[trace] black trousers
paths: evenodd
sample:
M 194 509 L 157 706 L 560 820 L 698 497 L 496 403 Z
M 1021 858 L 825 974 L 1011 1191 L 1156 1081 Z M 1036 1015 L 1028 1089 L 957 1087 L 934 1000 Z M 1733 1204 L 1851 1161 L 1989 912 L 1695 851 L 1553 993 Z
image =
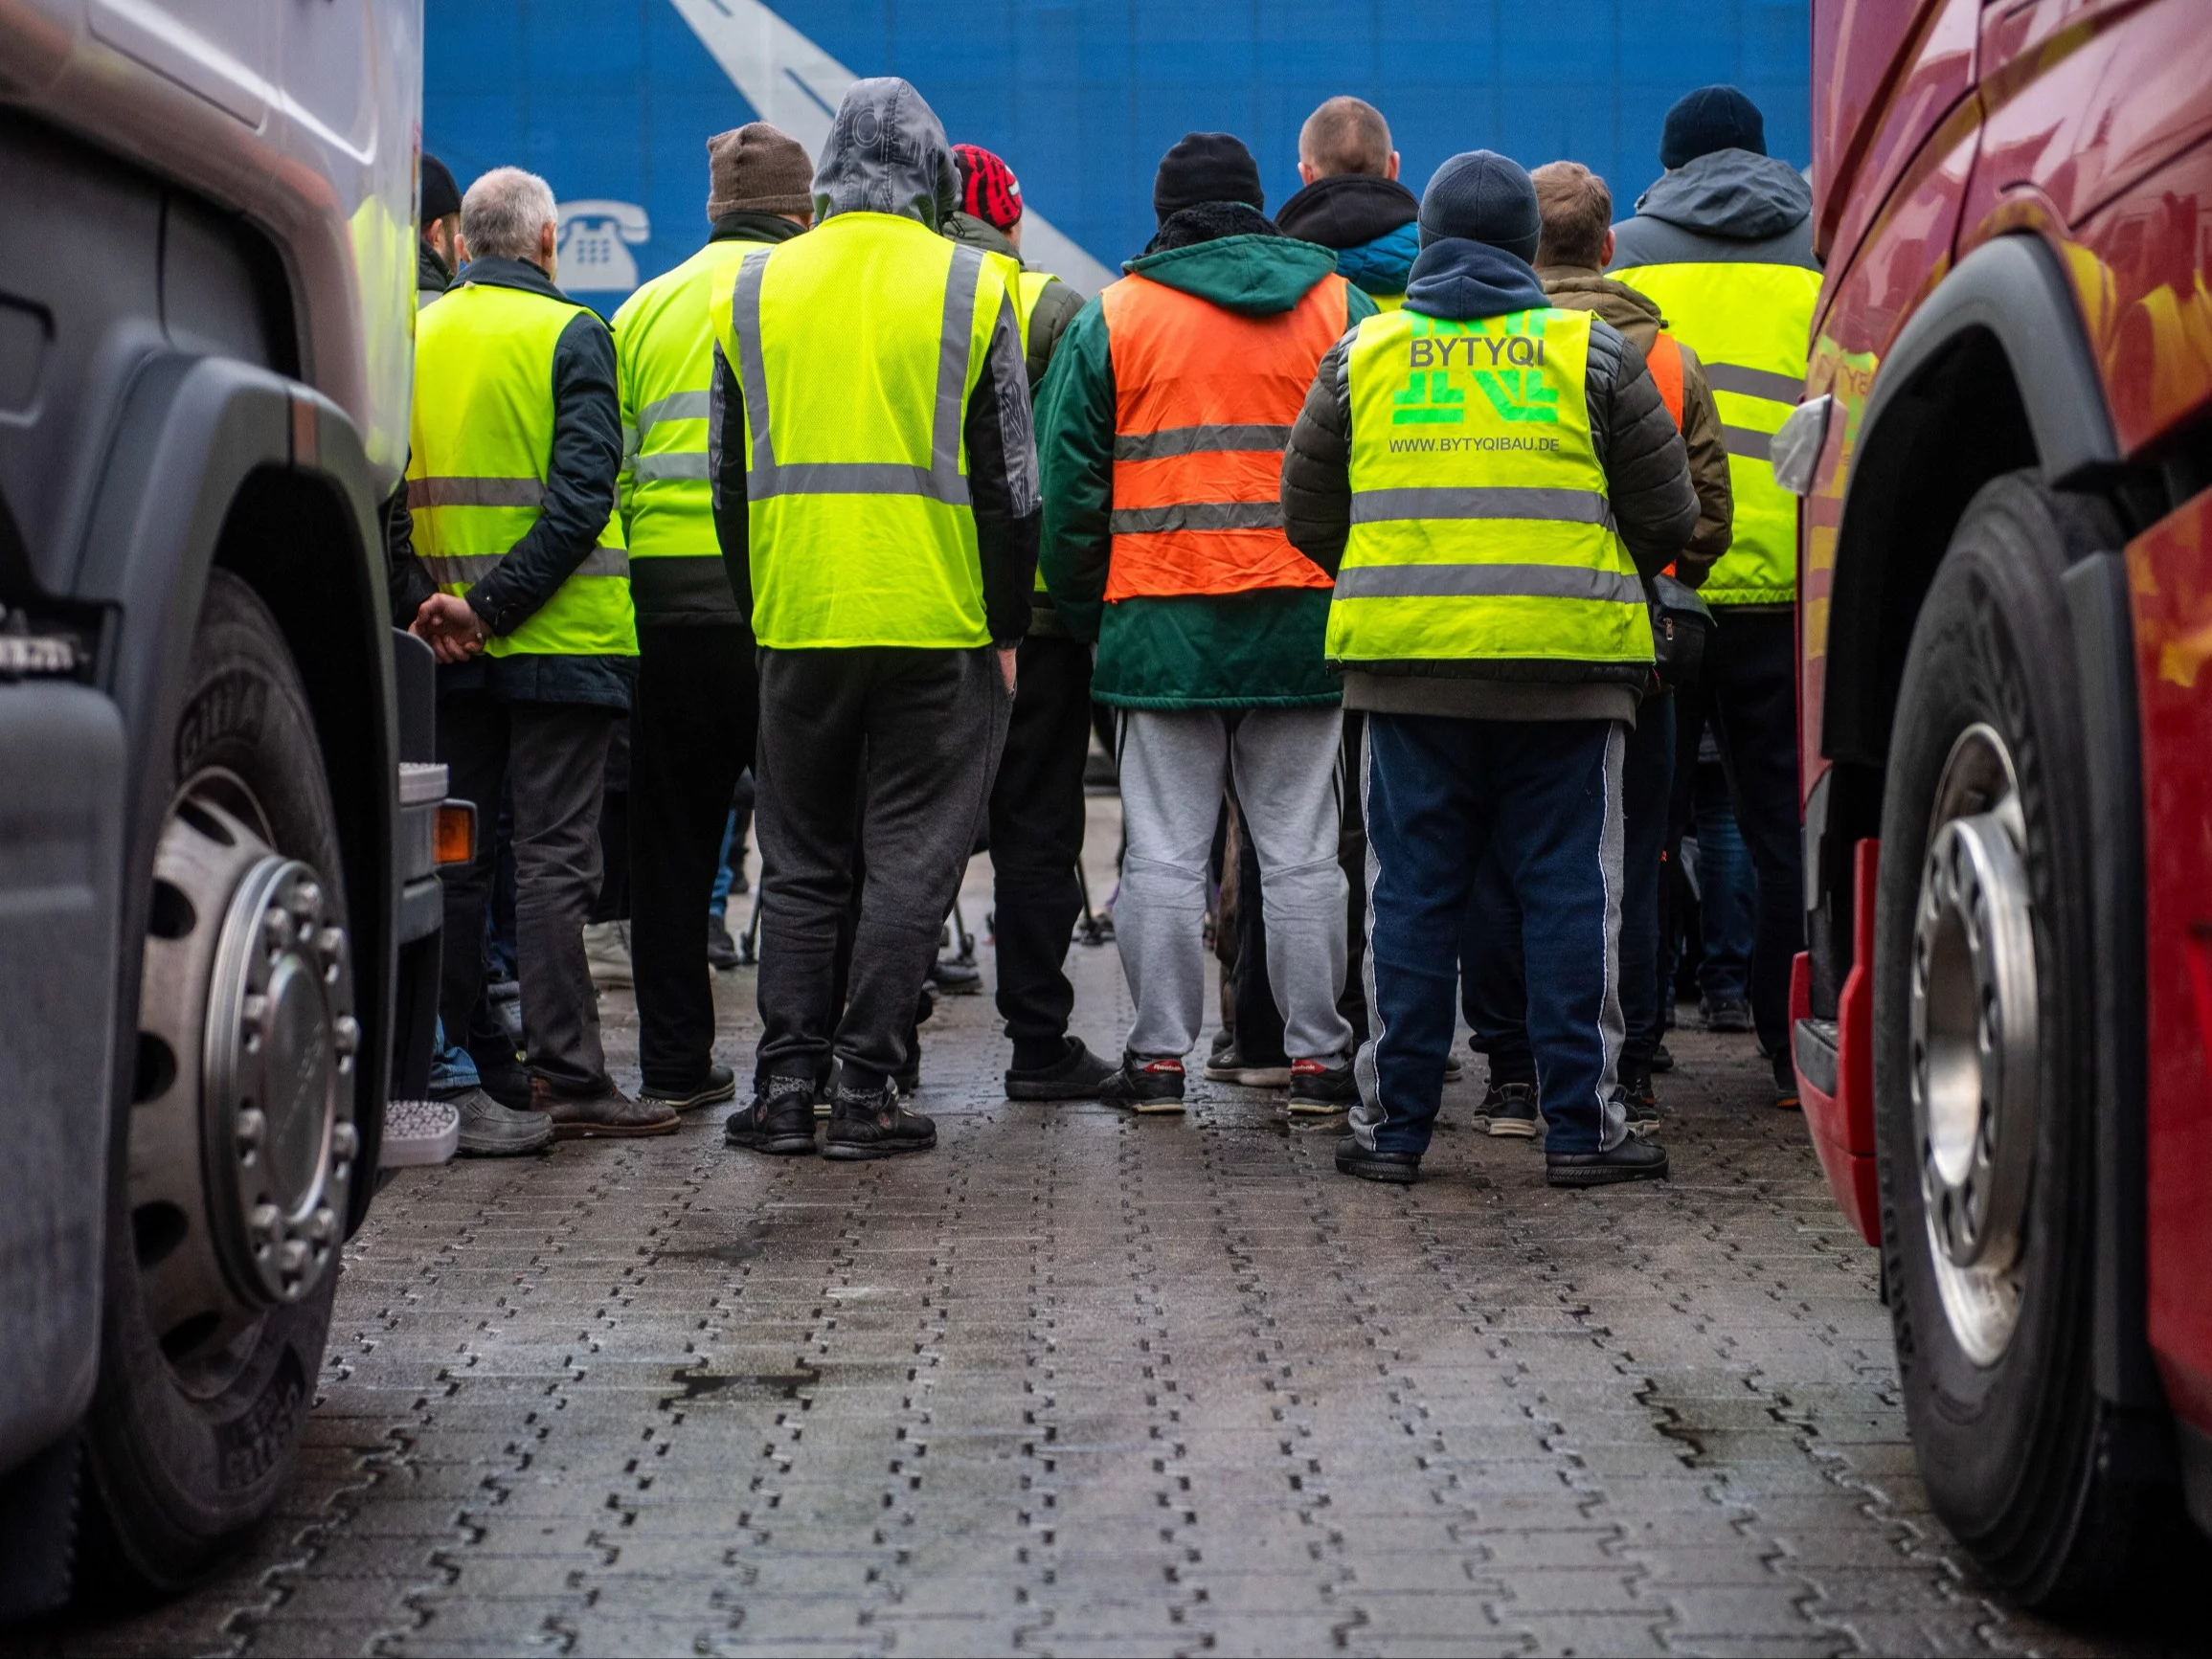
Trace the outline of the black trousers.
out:
M 1027 638 L 1019 646 L 1017 690 L 988 808 L 989 846 L 993 864 L 998 1008 L 1013 1049 L 1012 1067 L 1029 1071 L 1050 1065 L 1064 1056 L 1074 994 L 1063 967 L 1083 905 L 1077 869 L 1086 823 L 1083 779 L 1091 729 L 1091 648 L 1071 638 Z
M 761 652 L 757 827 L 762 863 L 759 1004 L 763 1026 L 755 1079 L 796 1078 L 813 1087 L 834 1055 L 849 1087 L 866 1091 L 897 1075 L 906 1059 L 918 996 L 936 955 L 938 935 L 982 827 L 1012 706 L 994 651 L 864 648 Z M 854 885 L 855 856 L 865 849 L 865 869 L 843 1014 L 836 1013 L 837 956 Z
M 442 952 L 440 1012 L 448 1034 L 466 1032 L 484 982 L 484 915 L 492 881 L 496 842 L 487 831 L 505 789 L 510 791 L 513 854 L 517 876 L 516 939 L 525 1055 L 529 1069 L 565 1094 L 592 1092 L 608 1086 L 596 1002 L 580 933 L 598 893 L 601 876 L 598 827 L 606 753 L 618 712 L 600 706 L 508 702 L 487 691 L 471 690 L 440 699 L 437 753 L 449 768 L 451 796 L 478 803 L 478 857 L 444 875 L 444 937 L 461 947 Z
M 755 642 L 746 625 L 641 623 L 639 673 L 631 730 L 630 802 L 632 958 L 640 1022 L 641 1067 L 647 1090 L 686 1094 L 705 1083 L 716 1023 L 707 946 L 709 913 L 722 837 L 738 775 L 753 762 L 758 708 Z
M 1742 831 L 1758 879 L 1757 923 L 1750 970 L 1749 993 L 1757 1040 L 1769 1053 L 1786 1053 L 1789 985 L 1794 956 L 1804 945 L 1798 783 L 1794 617 L 1790 611 L 1715 606 L 1718 624 L 1707 642 L 1700 684 L 1679 691 L 1678 728 L 1689 765 L 1679 765 L 1668 844 L 1677 850 L 1688 819 L 1696 742 L 1709 712 Z

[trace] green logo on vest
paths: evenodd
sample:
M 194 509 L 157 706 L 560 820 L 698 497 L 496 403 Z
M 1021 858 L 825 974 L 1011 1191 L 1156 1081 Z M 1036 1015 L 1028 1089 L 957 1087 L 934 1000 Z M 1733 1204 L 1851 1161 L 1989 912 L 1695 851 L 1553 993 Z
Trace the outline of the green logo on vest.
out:
M 1408 390 L 1393 393 L 1391 420 L 1394 425 L 1411 424 L 1459 423 L 1464 420 L 1465 392 L 1449 388 L 1449 371 L 1438 370 L 1432 371 L 1415 370 L 1411 375 Z
M 1408 343 L 1409 388 L 1393 395 L 1392 425 L 1464 422 L 1465 392 L 1451 386 L 1456 356 L 1501 419 L 1516 423 L 1558 423 L 1558 390 L 1546 375 L 1542 312 L 1517 319 L 1523 325 L 1493 335 L 1478 322 L 1470 324 L 1415 316 Z

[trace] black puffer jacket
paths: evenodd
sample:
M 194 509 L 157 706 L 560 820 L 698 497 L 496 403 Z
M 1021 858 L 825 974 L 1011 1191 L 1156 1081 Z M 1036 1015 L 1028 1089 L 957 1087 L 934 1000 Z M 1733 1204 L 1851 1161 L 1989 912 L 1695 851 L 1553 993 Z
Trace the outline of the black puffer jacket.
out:
M 1590 425 L 1616 526 L 1640 574 L 1648 580 L 1677 556 L 1698 522 L 1699 506 L 1682 442 L 1636 347 L 1608 324 L 1592 317 L 1586 390 Z M 1343 662 L 1347 707 L 1505 719 L 1630 718 L 1650 671 L 1636 664 L 1587 663 L 1534 657 L 1524 660 Z M 1293 545 L 1332 573 L 1340 564 L 1350 527 L 1349 444 L 1351 423 L 1346 335 L 1322 359 L 1286 450 L 1281 484 L 1287 534 Z M 1547 298 L 1530 267 L 1513 256 L 1486 244 L 1448 237 L 1432 243 L 1414 263 L 1405 308 L 1428 316 L 1468 320 L 1545 305 Z

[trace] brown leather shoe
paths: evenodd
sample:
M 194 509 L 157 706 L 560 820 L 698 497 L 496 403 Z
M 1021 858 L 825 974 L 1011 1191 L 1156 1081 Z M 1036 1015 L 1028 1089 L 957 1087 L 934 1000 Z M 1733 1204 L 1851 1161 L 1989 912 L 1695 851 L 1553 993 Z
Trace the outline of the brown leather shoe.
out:
M 682 1123 L 676 1111 L 663 1102 L 632 1100 L 609 1081 L 602 1089 L 576 1095 L 558 1093 L 544 1078 L 532 1077 L 530 1087 L 530 1109 L 552 1118 L 554 1140 L 652 1136 L 675 1132 Z

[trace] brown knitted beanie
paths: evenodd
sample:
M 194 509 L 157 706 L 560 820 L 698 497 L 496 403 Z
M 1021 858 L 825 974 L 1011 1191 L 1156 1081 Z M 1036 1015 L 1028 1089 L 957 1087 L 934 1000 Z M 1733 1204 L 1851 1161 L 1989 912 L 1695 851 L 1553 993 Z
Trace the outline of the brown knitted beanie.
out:
M 811 211 L 812 164 L 801 145 L 771 123 L 757 122 L 710 138 L 711 194 L 706 208 L 710 221 L 738 210 L 788 214 Z

